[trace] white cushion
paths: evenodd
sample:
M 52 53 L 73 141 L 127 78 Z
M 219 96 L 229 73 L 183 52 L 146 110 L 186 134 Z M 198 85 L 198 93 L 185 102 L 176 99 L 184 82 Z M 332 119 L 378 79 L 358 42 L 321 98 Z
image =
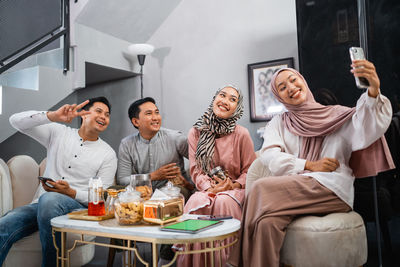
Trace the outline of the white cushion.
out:
M 300 217 L 292 222 L 289 226 L 287 230 L 296 231 L 321 232 L 330 232 L 341 231 L 361 227 L 364 225 L 362 218 L 357 213 L 353 211 L 354 212 L 342 213 L 333 213 L 323 216 L 308 216 Z
M 29 156 L 25 155 L 18 155 L 10 159 L 7 163 L 10 173 L 12 186 L 13 196 L 13 206 L 14 208 L 28 204 L 32 201 L 37 188 L 39 184 L 38 178 L 39 174 L 39 166 L 34 159 Z
M 42 176 L 43 176 L 46 166 L 47 158 L 44 158 L 39 165 L 39 175 Z
M 11 183 L 11 179 L 8 167 L 5 162 L 1 159 L 0 160 L 0 190 L 1 194 L 0 199 L 0 216 L 4 215 L 7 212 L 13 208 L 12 188 Z
M 251 188 L 253 183 L 258 179 L 264 177 L 271 176 L 271 173 L 269 169 L 263 163 L 261 158 L 256 158 L 251 165 L 248 170 L 246 177 L 246 185 L 245 189 L 246 195 L 247 195 Z
M 326 267 L 343 266 L 353 267 L 365 264 L 367 260 L 367 244 L 366 233 L 363 221 L 360 215 L 353 211 L 348 213 L 333 213 L 322 217 L 314 216 L 307 216 L 296 219 L 288 226 L 283 246 L 281 250 L 281 262 L 298 267 L 315 267 L 322 266 Z

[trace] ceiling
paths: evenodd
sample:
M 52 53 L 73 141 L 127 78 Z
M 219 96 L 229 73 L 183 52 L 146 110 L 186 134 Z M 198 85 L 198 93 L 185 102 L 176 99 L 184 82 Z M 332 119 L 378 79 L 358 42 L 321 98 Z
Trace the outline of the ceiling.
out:
M 89 1 L 77 18 L 76 22 L 95 29 L 102 32 L 127 41 L 133 43 L 146 43 L 154 33 L 182 0 L 94 0 L 89 0 Z

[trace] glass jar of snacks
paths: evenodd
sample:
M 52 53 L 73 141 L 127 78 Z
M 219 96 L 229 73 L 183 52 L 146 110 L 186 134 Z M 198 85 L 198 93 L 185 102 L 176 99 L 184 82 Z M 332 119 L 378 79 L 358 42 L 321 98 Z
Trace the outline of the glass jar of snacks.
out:
M 141 221 L 143 217 L 143 201 L 141 197 L 141 193 L 136 191 L 125 192 L 121 192 L 118 197 L 115 201 L 114 207 L 115 211 L 115 216 L 120 225 L 126 225 L 135 224 Z
M 130 183 L 130 187 L 141 193 L 141 197 L 145 200 L 146 200 L 150 199 L 153 192 L 152 189 L 150 174 L 135 174 L 131 175 Z

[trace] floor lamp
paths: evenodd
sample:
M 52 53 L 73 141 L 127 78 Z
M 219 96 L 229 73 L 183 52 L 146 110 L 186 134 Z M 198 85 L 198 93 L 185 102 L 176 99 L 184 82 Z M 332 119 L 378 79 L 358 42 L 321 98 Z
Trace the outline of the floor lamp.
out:
M 131 55 L 135 55 L 137 56 L 140 67 L 140 71 L 141 89 L 141 98 L 143 98 L 143 66 L 145 61 L 146 55 L 147 55 L 151 54 L 154 50 L 154 46 L 147 44 L 133 44 L 128 47 L 128 50 Z

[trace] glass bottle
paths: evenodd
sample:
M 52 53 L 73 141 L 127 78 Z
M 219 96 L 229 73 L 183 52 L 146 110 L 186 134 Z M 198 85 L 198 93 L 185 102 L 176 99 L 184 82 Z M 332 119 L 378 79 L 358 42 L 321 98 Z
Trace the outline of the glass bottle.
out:
M 108 193 L 105 205 L 105 212 L 107 215 L 112 214 L 114 214 L 115 208 L 114 210 L 114 205 L 116 200 L 118 197 L 118 193 L 120 192 L 115 189 L 108 189 L 107 192 Z
M 103 186 L 102 181 L 100 177 L 92 177 L 94 178 L 90 178 L 89 182 L 88 197 L 88 215 L 91 216 L 101 216 L 105 215 L 105 214 L 104 192 L 102 186 Z
M 146 200 L 150 199 L 153 192 L 152 188 L 151 177 L 150 179 L 150 174 L 135 174 L 131 175 L 130 183 L 130 187 L 141 193 L 141 198 L 145 199 Z

